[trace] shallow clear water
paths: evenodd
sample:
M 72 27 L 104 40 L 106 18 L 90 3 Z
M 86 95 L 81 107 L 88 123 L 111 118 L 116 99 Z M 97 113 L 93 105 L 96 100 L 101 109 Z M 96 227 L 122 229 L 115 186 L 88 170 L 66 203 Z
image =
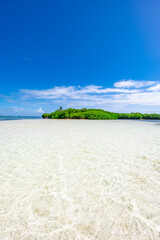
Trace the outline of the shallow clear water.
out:
M 0 239 L 36 240 L 76 240 L 149 240 L 160 240 L 160 122 L 134 121 L 124 121 L 116 120 L 110 121 L 46 120 L 29 120 L 1 122 L 0 129 Z
M 0 116 L 0 121 L 16 120 L 31 119 L 39 119 L 42 117 L 38 116 Z

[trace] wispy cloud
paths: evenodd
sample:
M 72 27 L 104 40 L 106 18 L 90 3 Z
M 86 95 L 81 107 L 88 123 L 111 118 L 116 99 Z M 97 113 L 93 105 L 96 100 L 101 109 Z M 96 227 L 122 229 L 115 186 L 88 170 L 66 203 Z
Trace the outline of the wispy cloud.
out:
M 34 110 L 39 113 L 44 113 L 43 109 L 40 107 L 38 108 L 40 109 Z
M 14 101 L 14 97 L 12 93 L 12 95 L 8 95 L 0 94 L 0 101 L 7 101 L 9 103 L 13 103 Z
M 24 111 L 25 109 L 21 107 L 13 107 L 12 110 L 13 108 L 13 112 L 18 113 Z
M 26 111 L 27 106 L 33 114 L 40 114 L 46 111 L 53 111 L 56 107 L 61 105 L 65 107 L 75 107 L 79 108 L 84 107 L 91 107 L 107 109 L 111 111 L 132 111 L 137 109 L 143 112 L 143 108 L 145 111 L 152 112 L 152 109 L 159 111 L 160 101 L 160 81 L 137 81 L 129 79 L 130 80 L 122 80 L 113 84 L 113 87 L 109 88 L 101 86 L 93 85 L 83 86 L 64 86 L 54 87 L 50 89 L 45 89 L 41 90 L 35 89 L 21 89 L 17 95 L 17 100 L 21 100 L 21 105 L 19 109 L 17 109 L 17 113 L 24 112 Z M 33 108 L 31 111 L 31 106 Z M 16 113 L 16 108 L 14 110 Z M 25 109 L 23 110 L 24 105 Z
M 123 79 L 124 80 L 114 83 L 114 86 L 118 88 L 140 88 L 150 86 L 156 83 L 155 81 L 140 81 L 130 80 L 132 79 L 127 80 Z
M 25 116 L 29 115 L 32 116 L 38 116 L 42 114 L 44 112 L 42 108 L 40 106 L 38 109 L 34 107 L 35 108 L 28 107 L 24 107 L 15 106 L 11 107 L 5 108 L 0 108 L 0 115 L 11 115 L 16 116 L 14 115 Z
M 160 92 L 160 84 L 158 84 L 149 88 L 148 87 L 148 91 L 159 92 Z
M 158 105 L 160 104 L 158 91 L 160 90 L 160 86 L 159 82 L 151 81 L 145 81 L 124 80 L 114 83 L 114 88 L 105 88 L 101 86 L 91 85 L 83 87 L 77 86 L 67 86 L 55 87 L 51 89 L 41 90 L 36 90 L 24 89 L 20 90 L 23 99 L 27 100 L 28 99 L 34 99 L 55 100 L 67 100 L 65 101 L 73 100 L 82 102 L 85 101 L 91 101 L 97 104 L 102 103 L 113 103 L 136 104 L 147 104 L 152 105 L 150 104 Z M 155 93 L 156 90 L 156 95 Z
M 22 95 L 23 99 L 29 99 L 33 98 L 40 99 L 61 99 L 59 98 L 66 99 L 66 98 L 73 99 L 93 99 L 96 95 L 96 98 L 101 95 L 112 93 L 134 93 L 138 92 L 137 90 L 133 90 L 120 88 L 104 88 L 100 86 L 90 85 L 88 86 L 83 87 L 75 86 L 71 86 L 67 87 L 65 86 L 59 87 L 55 87 L 51 89 L 41 90 L 35 90 L 23 89 L 20 91 Z

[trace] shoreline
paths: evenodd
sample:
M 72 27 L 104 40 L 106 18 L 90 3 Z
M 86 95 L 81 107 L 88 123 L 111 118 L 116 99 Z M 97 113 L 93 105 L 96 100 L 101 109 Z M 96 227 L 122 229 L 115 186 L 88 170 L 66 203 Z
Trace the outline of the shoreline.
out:
M 87 121 L 86 122 L 90 121 L 95 122 L 93 121 L 97 122 L 95 121 L 102 122 L 106 121 L 109 122 L 116 122 L 120 121 L 121 122 L 125 121 L 130 122 L 160 122 L 160 120 L 158 119 L 48 119 L 50 118 L 46 119 L 41 118 L 37 119 L 12 119 L 4 120 L 0 120 L 0 125 L 1 123 L 18 122 L 22 122 L 24 121 L 29 122 L 33 120 L 33 122 L 44 120 L 46 120 L 42 122 L 44 122 L 48 120 L 50 121 L 48 122 L 60 120 L 62 122 L 69 121 L 67 122 L 72 121 L 78 121 L 83 122 Z

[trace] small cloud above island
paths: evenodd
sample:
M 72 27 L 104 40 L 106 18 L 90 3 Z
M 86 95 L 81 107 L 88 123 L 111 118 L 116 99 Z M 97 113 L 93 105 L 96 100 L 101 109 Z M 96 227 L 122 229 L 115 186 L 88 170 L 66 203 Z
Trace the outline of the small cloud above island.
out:
M 43 109 L 40 107 L 39 109 L 35 110 L 36 112 L 40 113 L 44 113 Z

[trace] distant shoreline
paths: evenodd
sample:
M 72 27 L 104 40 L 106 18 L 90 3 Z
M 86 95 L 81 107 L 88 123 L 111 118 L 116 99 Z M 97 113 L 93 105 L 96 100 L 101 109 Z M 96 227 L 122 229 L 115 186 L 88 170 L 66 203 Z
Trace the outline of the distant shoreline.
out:
M 0 121 L 4 121 L 19 120 L 27 120 L 32 119 L 30 120 L 38 119 L 42 119 L 42 117 L 40 116 L 0 116 Z

